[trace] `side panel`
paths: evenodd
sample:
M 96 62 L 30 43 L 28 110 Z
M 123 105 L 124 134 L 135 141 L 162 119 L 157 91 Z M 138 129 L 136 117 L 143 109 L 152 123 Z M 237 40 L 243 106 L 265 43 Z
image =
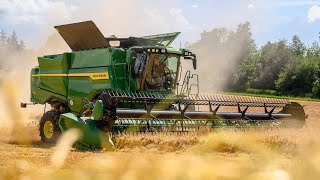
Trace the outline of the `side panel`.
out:
M 70 68 L 72 69 L 81 68 L 98 67 L 107 66 L 111 64 L 111 54 L 109 50 L 110 49 L 93 49 L 95 50 L 80 51 L 76 52 L 72 52 L 71 59 L 71 64 Z
M 108 73 L 109 75 L 109 68 L 105 66 L 105 67 L 92 68 L 72 69 L 69 70 L 69 76 L 68 97 L 68 103 L 71 110 L 75 112 L 80 112 L 80 111 L 83 107 L 84 104 L 82 100 L 83 98 L 87 98 L 89 101 L 94 96 L 97 90 L 110 89 L 111 89 L 111 81 L 109 77 L 107 77 L 99 79 L 92 79 L 92 77 L 88 76 L 72 76 L 72 74 L 85 74 L 83 73 L 90 74 L 103 74 Z
M 43 104 L 50 98 L 58 98 L 61 100 L 65 101 L 67 100 L 65 96 L 63 96 L 44 90 L 39 88 L 40 82 L 39 71 L 39 67 L 36 67 L 31 70 L 31 102 L 37 103 L 39 104 Z
M 83 108 L 84 104 L 83 99 L 92 100 L 98 91 L 109 89 L 115 90 L 116 89 L 127 90 L 128 86 L 127 69 L 126 56 L 126 52 L 115 49 L 110 48 L 108 49 L 100 49 L 77 52 L 72 53 L 71 67 L 72 67 L 69 71 L 68 80 L 69 78 L 68 93 L 68 103 L 71 110 L 75 113 L 80 113 Z M 99 78 L 93 78 L 92 74 L 96 74 Z
M 41 57 L 38 58 L 39 66 L 39 71 L 40 81 L 39 88 L 49 91 L 53 93 L 58 94 L 63 96 L 67 96 L 67 90 L 68 80 L 67 75 L 69 67 L 68 56 L 70 55 L 67 53 L 63 53 L 65 54 L 49 56 Z
M 38 103 L 42 104 L 41 99 L 37 96 L 39 96 L 38 88 L 40 83 L 40 79 L 38 75 L 39 73 L 39 67 L 34 67 L 31 71 L 30 85 L 31 87 L 31 102 Z
M 174 32 L 172 33 L 162 34 L 146 36 L 142 37 L 143 38 L 157 41 L 159 43 L 165 46 L 170 46 L 173 41 L 178 37 L 181 32 Z
M 32 90 L 31 98 L 33 102 L 42 103 L 51 97 L 57 97 L 67 101 L 72 112 L 76 113 L 80 113 L 84 105 L 83 99 L 92 100 L 98 91 L 109 89 L 116 90 L 129 90 L 130 84 L 128 74 L 130 74 L 127 61 L 126 52 L 122 50 L 110 48 L 108 49 L 99 49 L 67 53 L 60 55 L 47 56 L 39 58 L 39 68 L 33 69 L 32 81 L 31 81 L 33 92 Z

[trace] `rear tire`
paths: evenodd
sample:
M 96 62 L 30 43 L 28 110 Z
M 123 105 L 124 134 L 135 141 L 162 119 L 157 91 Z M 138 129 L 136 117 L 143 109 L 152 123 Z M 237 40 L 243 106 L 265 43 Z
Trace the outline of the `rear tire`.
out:
M 60 113 L 59 112 L 55 110 L 50 110 L 52 111 L 45 112 L 43 116 L 41 117 L 39 129 L 41 140 L 42 142 L 47 143 L 56 143 L 57 140 L 61 133 L 58 123 L 60 115 Z

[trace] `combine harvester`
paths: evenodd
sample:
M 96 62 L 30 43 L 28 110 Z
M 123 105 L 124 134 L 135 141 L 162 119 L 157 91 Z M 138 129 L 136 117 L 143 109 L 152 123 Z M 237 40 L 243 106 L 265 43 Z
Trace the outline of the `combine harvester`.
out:
M 116 134 L 136 132 L 184 132 L 197 131 L 202 128 L 211 129 L 222 127 L 248 128 L 255 127 L 301 127 L 305 124 L 306 115 L 302 106 L 297 103 L 282 99 L 275 99 L 244 97 L 238 97 L 226 95 L 211 95 L 199 94 L 199 84 L 197 75 L 187 71 L 181 80 L 181 74 L 182 70 L 181 61 L 190 60 L 195 70 L 197 66 L 197 56 L 187 49 L 176 49 L 169 46 L 180 33 L 173 33 L 139 37 L 120 38 L 112 37 L 106 39 L 92 21 L 63 25 L 54 27 L 73 51 L 61 54 L 38 57 L 39 66 L 32 69 L 31 74 L 31 104 L 51 104 L 51 110 L 44 113 L 40 121 L 40 135 L 43 142 L 55 142 L 60 134 L 72 128 L 78 128 L 82 133 L 82 138 L 74 145 L 79 148 L 94 149 L 104 148 L 113 149 L 113 144 L 110 137 Z M 26 107 L 29 103 L 22 103 L 21 107 Z M 263 112 L 250 111 L 258 108 Z

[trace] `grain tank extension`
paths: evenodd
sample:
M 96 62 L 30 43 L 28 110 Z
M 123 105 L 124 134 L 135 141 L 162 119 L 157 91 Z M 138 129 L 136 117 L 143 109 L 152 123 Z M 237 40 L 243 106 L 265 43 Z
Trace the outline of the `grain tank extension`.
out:
M 302 127 L 305 123 L 306 116 L 303 108 L 300 104 L 281 99 L 254 98 L 215 94 L 216 95 L 199 94 L 198 76 L 190 71 L 184 71 L 180 61 L 189 61 L 195 70 L 201 60 L 197 61 L 196 55 L 187 49 L 177 49 L 169 46 L 180 33 L 172 33 L 140 37 L 118 38 L 114 36 L 105 38 L 92 21 L 63 25 L 54 27 L 73 51 L 60 54 L 38 57 L 39 65 L 31 70 L 31 102 L 38 104 L 50 104 L 51 110 L 44 113 L 40 121 L 40 134 L 42 142 L 55 142 L 61 133 L 73 128 L 79 129 L 82 133 L 81 139 L 74 145 L 79 148 L 97 149 L 101 148 L 114 149 L 110 136 L 123 133 L 140 132 L 184 132 L 197 131 L 204 128 L 211 130 L 221 127 L 246 128 L 275 127 Z M 28 103 L 22 103 L 21 107 L 26 107 Z

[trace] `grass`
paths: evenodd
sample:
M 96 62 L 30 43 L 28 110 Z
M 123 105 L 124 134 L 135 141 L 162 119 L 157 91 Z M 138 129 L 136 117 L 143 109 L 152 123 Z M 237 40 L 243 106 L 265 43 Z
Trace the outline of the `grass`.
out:
M 0 150 L 0 179 L 303 179 L 317 179 L 320 175 L 320 142 L 318 138 L 320 134 L 318 129 L 306 128 L 299 130 L 290 129 L 259 131 L 221 131 L 205 135 L 192 134 L 184 136 L 178 135 L 152 134 L 122 137 L 121 143 L 127 146 L 119 146 L 115 152 L 107 152 L 103 151 L 87 152 L 78 151 L 72 148 L 70 142 L 75 140 L 69 137 L 75 137 L 75 132 L 63 135 L 57 146 L 48 147 L 40 143 L 27 145 L 13 144 L 2 142 Z
M 269 98 L 288 99 L 292 100 L 305 101 L 316 102 L 320 102 L 320 99 L 318 99 L 307 97 L 298 97 L 282 96 L 273 95 L 257 94 L 244 93 L 232 92 L 223 92 L 223 94 L 231 95 L 242 96 L 258 97 Z

